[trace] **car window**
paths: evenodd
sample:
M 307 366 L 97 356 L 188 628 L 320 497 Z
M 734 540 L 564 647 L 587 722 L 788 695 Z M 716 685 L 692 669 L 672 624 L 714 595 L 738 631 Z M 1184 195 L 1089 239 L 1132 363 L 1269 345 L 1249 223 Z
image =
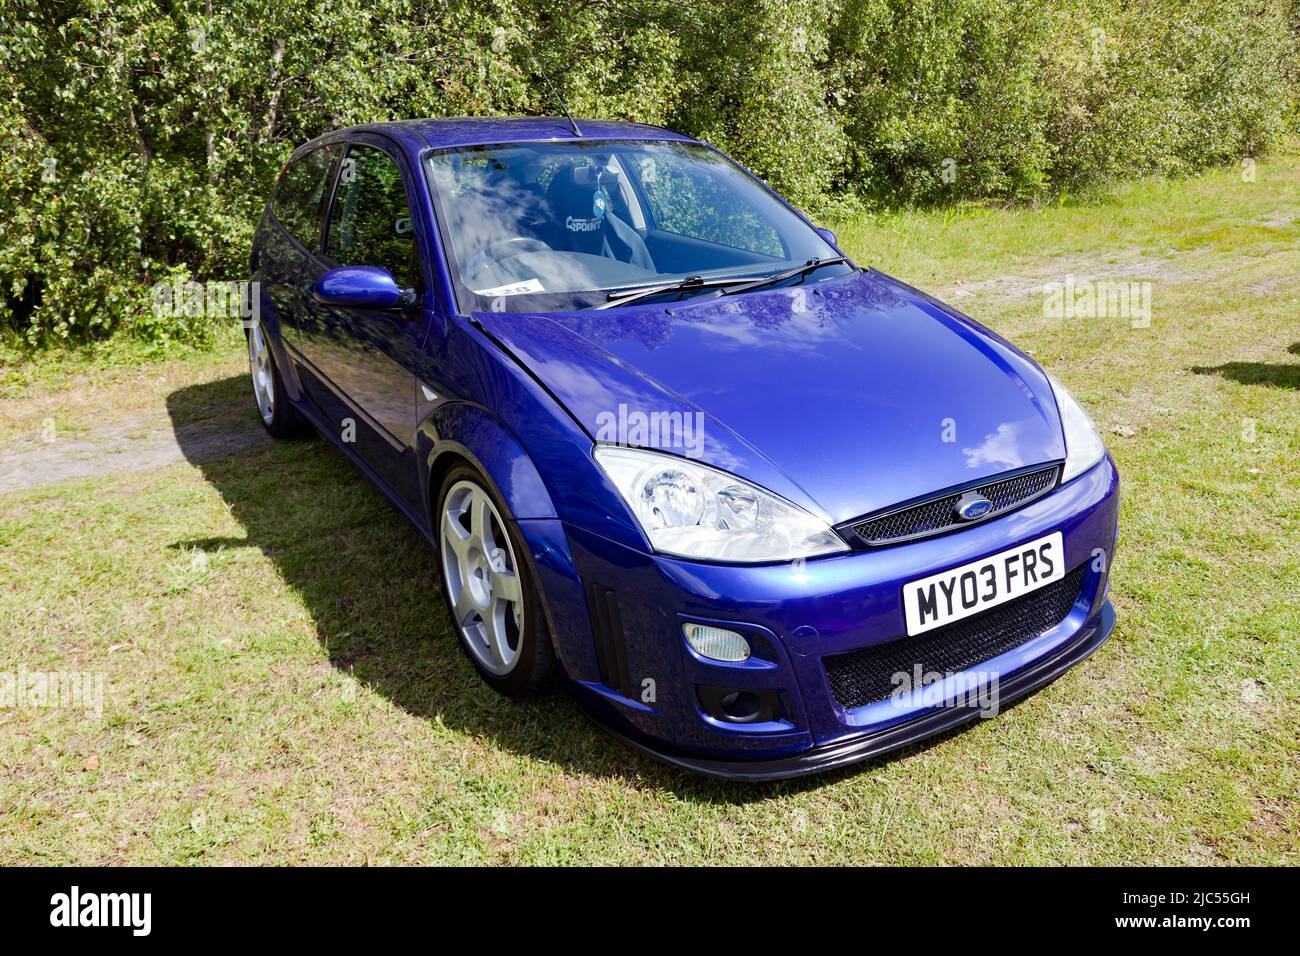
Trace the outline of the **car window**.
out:
M 305 154 L 292 162 L 284 172 L 277 187 L 272 205 L 273 214 L 289 232 L 309 249 L 315 250 L 318 244 L 321 224 L 322 204 L 332 164 L 341 151 L 340 147 L 331 145 L 322 147 Z
M 734 179 L 720 174 L 725 161 L 719 155 L 700 150 L 689 156 L 665 152 L 639 157 L 636 163 L 638 176 L 656 227 L 672 233 L 779 258 L 785 258 L 785 251 L 779 235 L 771 223 L 758 215 L 737 192 Z
M 459 307 L 465 310 L 566 311 L 605 303 L 609 292 L 698 276 L 709 279 L 762 277 L 837 254 L 823 236 L 758 181 L 720 154 L 700 144 L 669 141 L 576 140 L 476 146 L 433 151 L 426 158 L 425 170 L 444 238 Z M 814 280 L 801 274 L 795 281 L 819 281 L 852 273 L 848 264 L 820 271 Z
M 325 255 L 341 265 L 370 265 L 387 269 L 401 287 L 415 287 L 418 271 L 412 219 L 400 171 L 394 160 L 379 148 L 353 144 L 342 162 L 325 245 Z

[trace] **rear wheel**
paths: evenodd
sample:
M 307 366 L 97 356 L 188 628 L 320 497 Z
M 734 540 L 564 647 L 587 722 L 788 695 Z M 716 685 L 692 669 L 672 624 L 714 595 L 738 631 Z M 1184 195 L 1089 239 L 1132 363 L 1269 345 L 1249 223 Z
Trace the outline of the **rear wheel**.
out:
M 252 386 L 260 418 L 269 433 L 275 438 L 287 438 L 304 432 L 303 421 L 292 408 L 285 397 L 284 386 L 267 339 L 259 322 L 248 329 L 247 336 Z
M 512 697 L 526 697 L 544 690 L 550 680 L 554 659 L 550 639 L 526 555 L 525 545 L 506 509 L 474 467 L 457 464 L 445 477 L 438 497 L 437 518 L 438 563 L 449 614 L 462 647 L 484 681 L 499 692 Z

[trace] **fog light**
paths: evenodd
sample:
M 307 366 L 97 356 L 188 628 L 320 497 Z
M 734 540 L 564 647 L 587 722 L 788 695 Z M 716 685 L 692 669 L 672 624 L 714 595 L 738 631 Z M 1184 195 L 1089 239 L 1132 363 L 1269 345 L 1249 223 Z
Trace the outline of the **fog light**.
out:
M 746 661 L 751 655 L 751 649 L 745 638 L 740 634 L 731 630 L 693 623 L 685 623 L 683 627 L 683 633 L 691 647 L 702 656 L 714 660 L 730 662 Z

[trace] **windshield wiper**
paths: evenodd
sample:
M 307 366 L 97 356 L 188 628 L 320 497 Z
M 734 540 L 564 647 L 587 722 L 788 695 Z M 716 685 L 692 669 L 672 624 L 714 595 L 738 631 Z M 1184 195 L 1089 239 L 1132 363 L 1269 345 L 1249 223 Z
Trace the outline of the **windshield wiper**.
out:
M 639 288 L 610 292 L 605 303 L 589 307 L 590 310 L 601 310 L 623 305 L 655 295 L 678 292 L 682 293 L 734 284 L 744 278 L 735 276 L 705 279 L 697 274 L 678 281 L 653 285 Z
M 827 258 L 812 258 L 800 266 L 774 274 L 759 277 L 750 282 L 744 283 L 725 290 L 723 294 L 728 295 L 733 295 L 764 286 L 773 284 L 810 273 L 821 267 L 848 262 L 848 257 L 841 255 Z
M 641 299 L 663 294 L 692 292 L 710 288 L 723 288 L 725 296 L 783 281 L 812 272 L 821 267 L 848 262 L 848 256 L 842 256 L 814 258 L 796 267 L 776 274 L 754 277 L 734 276 L 705 279 L 701 276 L 695 275 L 682 280 L 632 289 L 610 292 L 605 303 L 589 307 L 590 310 L 601 310 L 632 303 Z

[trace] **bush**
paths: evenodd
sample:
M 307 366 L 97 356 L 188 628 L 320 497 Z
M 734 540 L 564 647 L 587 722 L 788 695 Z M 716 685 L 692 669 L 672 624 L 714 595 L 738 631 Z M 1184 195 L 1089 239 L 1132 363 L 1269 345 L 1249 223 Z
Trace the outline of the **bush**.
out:
M 0 1 L 0 326 L 32 345 L 91 340 L 122 331 L 159 343 L 202 340 L 203 321 L 157 319 L 148 311 L 149 287 L 158 280 L 243 278 L 251 229 L 284 160 L 295 145 L 332 128 L 357 122 L 427 115 L 555 113 L 555 105 L 534 75 L 529 42 L 577 113 L 671 125 L 717 144 L 804 206 L 1028 199 L 1099 177 L 1146 172 L 1179 173 L 1260 154 L 1296 121 L 1296 6 L 1280 0 L 1049 0 L 723 0 L 707 5 L 651 0 L 621 5 L 557 0 L 330 0 L 128 0 Z

